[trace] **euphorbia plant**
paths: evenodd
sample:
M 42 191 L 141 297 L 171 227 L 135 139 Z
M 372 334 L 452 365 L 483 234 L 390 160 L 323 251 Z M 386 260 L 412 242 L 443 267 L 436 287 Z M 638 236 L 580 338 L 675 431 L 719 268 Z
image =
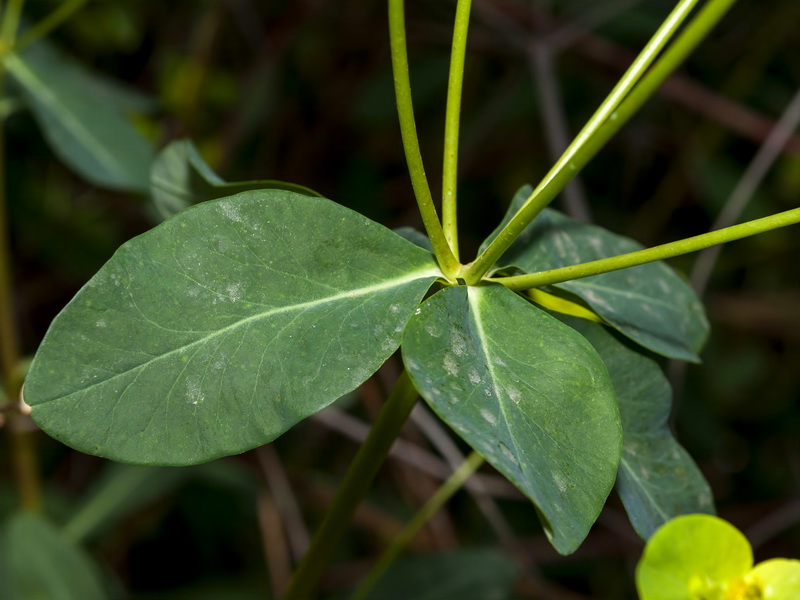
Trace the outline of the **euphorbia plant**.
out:
M 708 328 L 700 303 L 684 280 L 659 260 L 799 221 L 800 209 L 645 251 L 632 241 L 545 208 L 573 176 L 632 115 L 730 7 L 733 0 L 711 0 L 689 20 L 697 0 L 682 0 L 563 156 L 535 188 L 523 187 L 512 202 L 507 216 L 470 264 L 462 264 L 458 244 L 456 185 L 459 109 L 470 1 L 458 1 L 446 119 L 442 219 L 437 216 L 416 138 L 406 55 L 402 0 L 389 0 L 390 34 L 401 130 L 413 186 L 428 236 L 411 241 L 305 188 L 272 182 L 224 184 L 187 145 L 167 149 L 153 171 L 154 194 L 180 199 L 159 203 L 164 213 L 200 200 L 121 248 L 55 319 L 30 368 L 24 391 L 35 420 L 49 434 L 82 451 L 129 463 L 185 466 L 244 451 L 270 441 L 362 383 L 401 346 L 405 369 L 353 465 L 286 597 L 306 598 L 419 394 L 452 429 L 532 500 L 554 548 L 568 554 L 581 544 L 616 481 L 634 526 L 645 538 L 674 514 L 713 510 L 709 490 L 696 467 L 667 429 L 670 389 L 650 353 L 695 362 Z

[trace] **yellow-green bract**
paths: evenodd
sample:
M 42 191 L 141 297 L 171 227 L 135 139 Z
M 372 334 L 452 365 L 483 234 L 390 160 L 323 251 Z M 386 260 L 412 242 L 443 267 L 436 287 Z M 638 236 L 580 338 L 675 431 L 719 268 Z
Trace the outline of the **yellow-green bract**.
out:
M 637 568 L 636 583 L 641 600 L 800 600 L 800 560 L 772 559 L 754 566 L 751 546 L 743 534 L 731 524 L 717 517 L 697 514 L 678 517 L 659 528 L 649 541 Z

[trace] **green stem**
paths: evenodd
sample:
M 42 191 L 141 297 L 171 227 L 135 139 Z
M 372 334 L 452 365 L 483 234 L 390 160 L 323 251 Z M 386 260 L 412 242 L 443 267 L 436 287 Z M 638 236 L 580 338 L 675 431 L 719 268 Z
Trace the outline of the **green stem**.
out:
M 627 81 L 625 94 L 612 92 L 616 100 L 606 100 L 581 133 L 534 191 L 523 206 L 494 240 L 475 261 L 464 270 L 464 277 L 469 284 L 476 284 L 539 213 L 546 206 L 563 190 L 566 185 L 655 92 L 664 80 L 677 68 L 724 15 L 736 0 L 709 0 L 644 76 L 642 70 L 649 62 L 640 63 L 636 68 L 635 78 L 627 73 L 623 80 Z M 645 49 L 651 61 L 653 56 L 648 49 L 654 43 L 661 48 L 686 16 L 689 2 L 681 2 L 665 24 L 667 31 L 662 33 L 663 25 Z M 592 128 L 587 135 L 582 135 L 592 124 Z M 602 110 L 602 122 L 598 117 Z
M 14 44 L 17 30 L 20 22 L 25 0 L 9 0 L 8 4 L 3 12 L 2 21 L 0 24 L 0 48 L 4 49 L 12 47 Z
M 0 53 L 0 60 L 7 53 L 11 51 L 18 52 L 33 43 L 45 37 L 67 20 L 85 4 L 89 1 L 87 0 L 68 0 L 63 2 L 53 11 L 41 21 L 37 23 L 22 35 L 12 48 L 5 47 Z
M 308 551 L 294 573 L 282 600 L 304 600 L 311 598 L 319 579 L 349 526 L 351 518 L 358 504 L 366 493 L 417 400 L 418 395 L 407 373 L 403 372 L 372 428 L 367 438 L 361 446 L 343 480 Z
M 7 212 L 5 142 L 5 119 L 0 117 L 0 373 L 10 405 L 7 430 L 9 435 L 11 458 L 16 488 L 23 510 L 38 512 L 41 507 L 40 485 L 34 436 L 21 397 L 22 378 L 19 373 L 20 356 L 12 291 L 11 262 L 11 250 Z M 13 47 L 25 0 L 11 0 L 4 11 L 0 25 L 0 48 Z M 5 67 L 0 61 L 0 98 L 5 94 Z
M 408 544 L 437 511 L 456 493 L 476 470 L 483 464 L 484 460 L 478 453 L 472 452 L 417 513 L 413 517 L 382 555 L 352 596 L 351 600 L 365 600 L 369 594 L 388 568 L 399 556 Z
M 596 275 L 674 257 L 790 225 L 800 223 L 800 207 L 770 216 L 673 242 L 633 252 L 571 266 L 523 275 L 492 279 L 515 291 L 519 291 Z
M 467 38 L 472 0 L 458 0 L 455 21 L 452 46 L 445 123 L 442 200 L 442 213 L 444 234 L 457 261 L 459 257 L 457 217 L 457 183 L 459 128 Z
M 404 4 L 403 0 L 388 0 L 390 42 L 396 101 L 403 145 L 413 189 L 425 227 L 444 275 L 453 282 L 459 274 L 461 267 L 446 239 L 435 208 L 426 176 L 419 145 L 414 117 L 407 52 L 405 25 Z

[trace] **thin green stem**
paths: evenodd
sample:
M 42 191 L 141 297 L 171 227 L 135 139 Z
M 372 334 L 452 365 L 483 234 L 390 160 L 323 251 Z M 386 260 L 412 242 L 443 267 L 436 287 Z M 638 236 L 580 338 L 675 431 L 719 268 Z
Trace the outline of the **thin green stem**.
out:
M 426 176 L 419 145 L 414 117 L 406 43 L 404 4 L 403 0 L 388 0 L 390 42 L 396 101 L 403 145 L 413 189 L 425 227 L 444 275 L 452 281 L 460 274 L 461 267 L 445 237 L 432 197 Z
M 596 275 L 678 256 L 783 227 L 800 223 L 800 207 L 770 216 L 673 242 L 638 251 L 570 266 L 530 274 L 501 278 L 491 278 L 512 290 L 519 291 Z
M 660 85 L 687 57 L 737 0 L 709 0 L 645 74 L 642 73 L 654 55 L 648 50 L 654 42 L 660 49 L 688 14 L 689 2 L 680 3 L 667 21 L 667 31 L 662 31 L 663 25 L 645 49 L 650 59 L 637 65 L 635 77 L 626 75 L 623 79 L 627 81 L 624 94 L 612 92 L 614 100 L 607 99 L 590 121 L 592 127 L 586 136 L 587 125 L 548 174 L 537 187 L 520 210 L 486 249 L 464 272 L 464 277 L 469 284 L 476 284 L 539 213 L 546 206 L 563 190 L 566 185 L 655 92 Z M 596 117 L 602 113 L 602 119 Z
M 478 453 L 473 451 L 414 516 L 384 552 L 355 592 L 350 600 L 365 600 L 375 585 L 381 578 L 390 565 L 395 561 L 420 530 L 430 519 L 463 485 L 476 470 L 483 464 L 484 460 Z
M 403 372 L 372 428 L 367 438 L 361 446 L 346 474 L 306 554 L 294 573 L 282 600 L 304 600 L 311 598 L 319 579 L 349 526 L 351 518 L 357 506 L 366 493 L 417 400 L 418 395 L 407 373 Z
M 24 403 L 21 398 L 22 378 L 19 371 L 20 357 L 12 290 L 11 263 L 11 249 L 7 214 L 5 136 L 5 118 L 0 118 L 0 374 L 10 405 L 7 430 L 9 435 L 11 458 L 16 487 L 22 509 L 35 512 L 41 509 L 40 483 L 35 443 Z M 5 8 L 0 25 L 0 49 L 13 46 L 25 0 L 11 0 Z M 5 94 L 5 67 L 0 61 L 0 98 Z
M 10 0 L 3 11 L 2 20 L 0 23 L 0 49 L 5 49 L 13 46 L 15 41 L 16 35 L 20 22 L 25 0 Z
M 442 213 L 444 234 L 457 261 L 459 257 L 457 217 L 457 186 L 459 129 L 467 37 L 472 0 L 458 0 L 455 19 L 451 56 L 445 123 L 442 198 Z
M 45 37 L 50 33 L 61 25 L 88 2 L 90 0 L 68 0 L 63 2 L 53 11 L 49 15 L 26 31 L 11 48 L 5 47 L 0 52 L 0 60 L 7 53 L 11 51 L 18 52 L 33 43 Z

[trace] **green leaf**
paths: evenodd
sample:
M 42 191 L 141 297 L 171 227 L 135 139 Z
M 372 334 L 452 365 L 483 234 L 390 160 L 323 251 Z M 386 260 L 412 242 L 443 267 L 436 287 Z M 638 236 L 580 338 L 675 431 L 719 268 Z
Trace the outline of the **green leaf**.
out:
M 690 456 L 674 437 L 668 424 L 672 399 L 668 381 L 655 361 L 637 352 L 602 326 L 580 319 L 558 315 L 560 319 L 585 336 L 604 361 L 613 382 L 619 406 L 624 442 L 616 486 L 634 528 L 646 540 L 655 530 L 669 520 L 680 515 L 694 513 L 713 513 L 713 495 L 707 482 Z
M 410 242 L 422 248 L 431 252 L 434 252 L 430 239 L 423 233 L 411 227 L 400 227 L 393 229 L 393 231 Z
M 419 392 L 443 420 L 534 502 L 540 513 L 546 533 L 559 553 L 573 552 L 588 533 L 614 483 L 622 445 L 619 417 L 611 381 L 599 356 L 581 335 L 500 285 L 480 287 L 450 287 L 439 292 L 423 303 L 409 322 L 403 337 L 403 360 Z
M 82 451 L 125 462 L 170 465 L 192 464 L 243 451 L 270 441 L 304 418 L 317 412 L 367 379 L 397 348 L 404 325 L 432 282 L 440 275 L 432 255 L 364 217 L 330 201 L 276 190 L 246 193 L 190 208 L 124 245 L 54 320 L 31 366 L 25 385 L 25 399 L 32 407 L 34 420 L 50 435 Z
M 501 552 L 491 549 L 467 549 L 446 553 L 405 558 L 393 564 L 368 596 L 368 600 L 504 600 L 509 598 L 518 573 L 513 561 Z M 341 596 L 342 600 L 350 596 Z
M 648 543 L 636 571 L 636 583 L 641 600 L 701 600 L 705 598 L 723 600 L 722 592 L 731 580 L 742 579 L 752 567 L 753 557 L 750 544 L 740 531 L 722 519 L 707 515 L 687 515 L 672 520 L 657 530 Z
M 153 154 L 149 144 L 134 127 L 122 111 L 141 107 L 141 98 L 126 95 L 119 86 L 113 86 L 104 81 L 92 81 L 89 74 L 48 46 L 37 43 L 16 54 L 5 57 L 5 65 L 22 92 L 27 103 L 53 150 L 67 165 L 89 181 L 99 186 L 132 191 L 146 191 Z
M 574 294 L 590 305 L 601 317 L 626 336 L 652 351 L 672 358 L 699 362 L 697 355 L 708 335 L 708 325 L 702 305 L 689 284 L 665 263 L 657 262 L 558 284 L 554 286 Z M 546 209 L 523 232 L 495 266 L 501 268 L 516 267 L 530 273 L 577 264 L 639 250 L 642 246 L 630 239 L 612 233 L 602 228 L 573 220 L 552 209 Z M 524 202 L 532 189 L 526 185 L 515 196 L 503 223 L 484 243 L 482 248 L 486 246 Z
M 244 191 L 274 189 L 291 191 L 305 195 L 320 197 L 318 193 L 306 187 L 290 183 L 270 180 L 227 183 L 215 173 L 203 160 L 196 148 L 190 140 L 179 140 L 168 145 L 158 156 L 153 165 L 150 176 L 151 193 L 156 207 L 163 218 L 167 218 L 189 206 L 209 200 L 233 195 Z
M 0 555 L 6 559 L 7 579 L 4 583 L 12 600 L 69 600 L 84 599 L 101 600 L 107 597 L 96 568 L 89 557 L 79 548 L 66 541 L 52 525 L 40 517 L 27 513 L 19 513 L 10 517 L 3 540 L 5 547 Z

